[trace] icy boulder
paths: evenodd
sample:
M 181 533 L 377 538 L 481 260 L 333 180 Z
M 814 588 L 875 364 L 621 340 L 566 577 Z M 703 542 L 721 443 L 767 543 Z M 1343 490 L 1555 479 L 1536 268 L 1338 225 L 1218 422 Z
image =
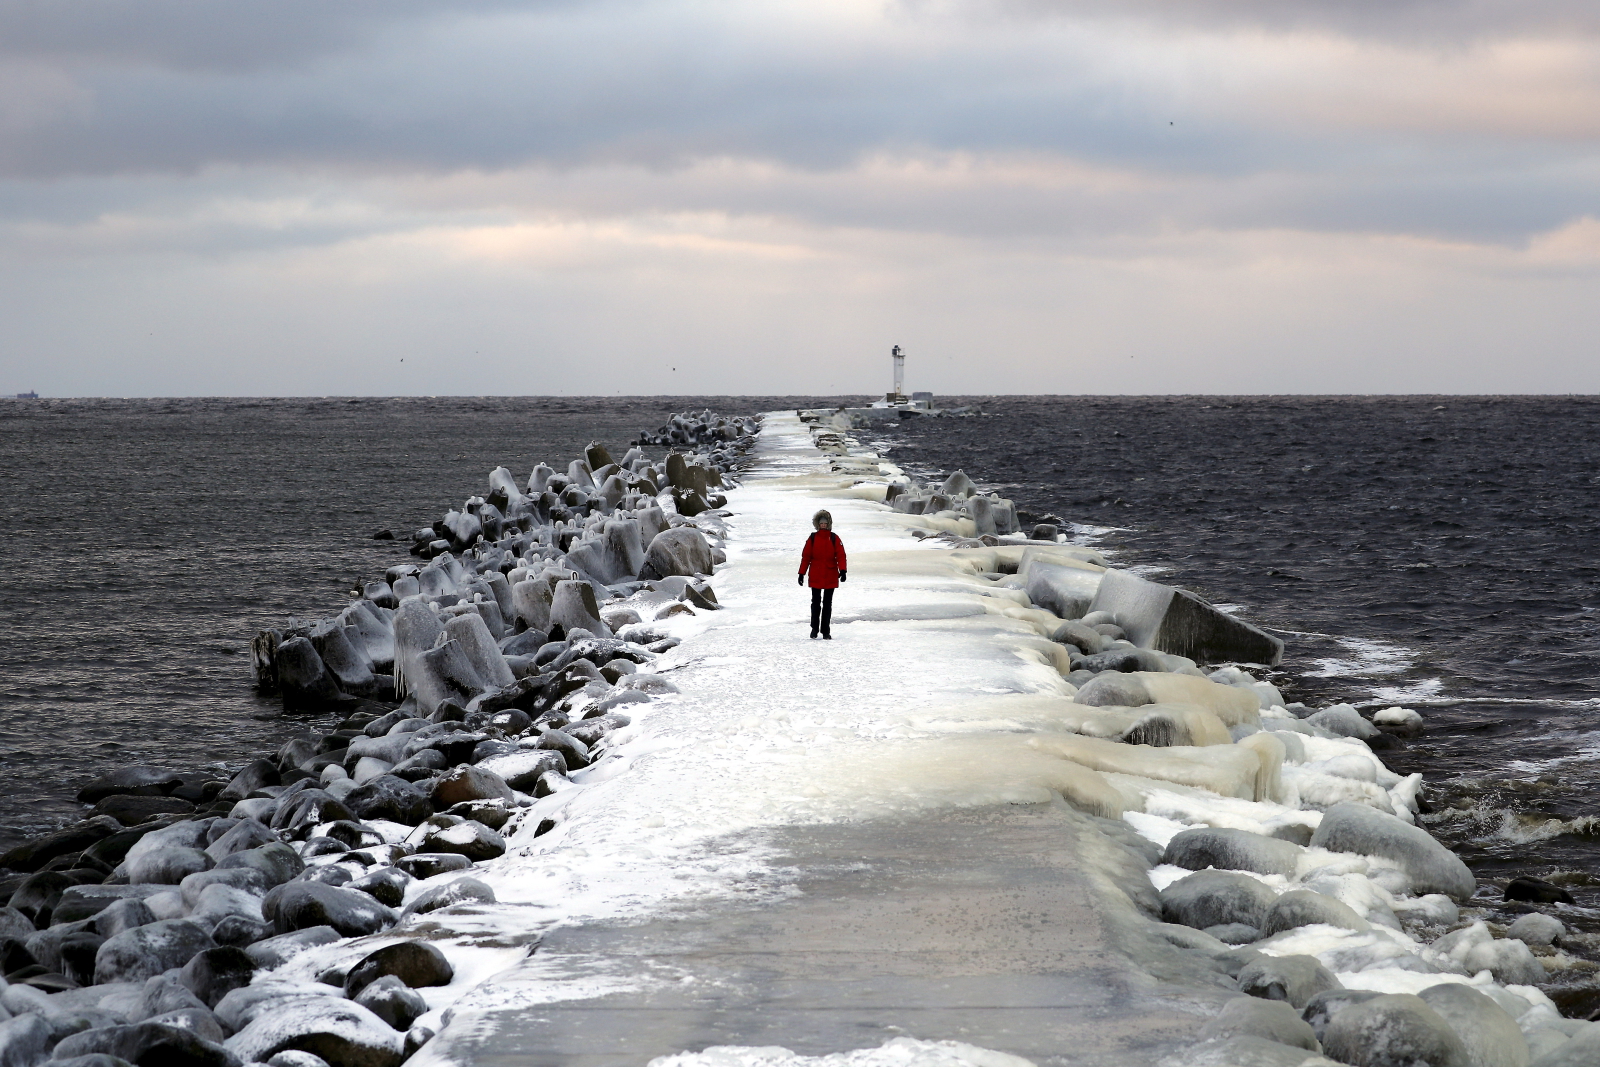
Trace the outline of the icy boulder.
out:
M 1447 1022 L 1466 1047 L 1474 1067 L 1526 1067 L 1530 1059 L 1528 1045 L 1515 1019 L 1490 997 L 1461 983 L 1443 983 L 1421 991 L 1419 996 Z
M 1551 946 L 1565 936 L 1566 930 L 1561 921 L 1551 916 L 1536 912 L 1530 912 L 1523 915 L 1513 922 L 1507 930 L 1507 937 L 1519 940 L 1530 946 Z
M 202 950 L 215 947 L 215 942 L 202 926 L 186 920 L 170 919 L 124 931 L 106 940 L 97 951 L 95 961 L 95 983 L 142 981 L 171 969 L 181 967 Z
M 1276 665 L 1281 661 L 1284 643 L 1257 628 L 1225 614 L 1191 593 L 1142 579 L 1122 571 L 1108 570 L 1103 576 L 1089 610 L 1110 612 L 1135 645 L 1187 657 L 1200 663 L 1232 661 Z
M 656 580 L 675 575 L 692 577 L 696 575 L 710 575 L 715 567 L 710 544 L 699 530 L 688 527 L 679 527 L 662 531 L 651 541 L 644 564 L 639 573 L 641 580 Z
M 1339 704 L 1318 712 L 1308 717 L 1306 721 L 1339 736 L 1368 740 L 1377 736 L 1380 731 L 1363 717 L 1359 713 L 1351 704 Z
M 1027 563 L 1023 589 L 1034 604 L 1064 619 L 1073 620 L 1081 618 L 1094 600 L 1105 572 L 1088 564 L 1076 564 L 1063 560 L 1032 559 Z M 1084 653 L 1093 654 L 1100 651 L 1100 647 L 1083 647 Z
M 464 704 L 490 687 L 474 665 L 466 649 L 457 640 L 445 639 L 416 658 L 414 673 L 408 673 L 407 681 L 415 695 L 419 714 L 430 715 L 446 700 L 455 700 Z
M 1194 705 L 1212 712 L 1225 726 L 1260 725 L 1259 700 L 1252 691 L 1189 675 L 1151 672 L 1102 673 L 1082 687 L 1073 698 L 1075 703 L 1105 707 L 1138 707 L 1157 703 Z
M 1277 957 L 1263 955 L 1250 962 L 1240 971 L 1237 981 L 1241 991 L 1266 1000 L 1285 1001 L 1297 1008 L 1304 1008 L 1316 994 L 1342 988 L 1341 982 L 1319 961 L 1311 955 L 1293 955 Z
M 1332 897 L 1306 889 L 1294 889 L 1279 896 L 1268 913 L 1262 932 L 1266 936 L 1309 925 L 1325 925 L 1362 932 L 1371 929 L 1371 924 L 1347 905 Z
M 372 670 L 372 662 L 365 649 L 365 642 L 358 633 L 356 643 L 352 642 L 346 627 L 337 620 L 326 620 L 314 626 L 309 638 L 321 659 L 325 669 L 331 674 L 339 689 L 346 693 L 363 696 L 373 695 L 380 685 Z
M 1157 747 L 1227 745 L 1234 743 L 1228 730 L 1217 716 L 1201 707 L 1185 704 L 1148 704 L 1137 708 L 1139 716 L 1118 738 L 1121 743 Z
M 264 1062 L 281 1052 L 295 1050 L 313 1053 L 328 1062 L 346 1067 L 393 1067 L 403 1061 L 404 1037 L 368 1008 L 344 999 L 314 995 L 276 1001 L 225 1043 L 228 1050 L 245 1062 Z
M 1410 880 L 1412 894 L 1442 893 L 1457 900 L 1468 900 L 1476 890 L 1476 880 L 1465 864 L 1424 830 L 1362 804 L 1342 802 L 1328 808 L 1312 838 L 1312 845 L 1334 851 L 1381 857 L 1395 862 Z
M 1259 929 L 1264 923 L 1275 897 L 1273 891 L 1261 881 L 1248 875 L 1227 871 L 1205 870 L 1186 876 L 1171 884 L 1159 893 L 1164 921 L 1202 930 L 1221 925 L 1237 923 Z
M 1260 1037 L 1280 1044 L 1315 1052 L 1321 1048 L 1312 1029 L 1289 1004 L 1267 1001 L 1242 995 L 1227 1002 L 1218 1016 L 1209 1021 L 1200 1033 L 1203 1038 L 1246 1036 Z
M 1218 794 L 1253 801 L 1270 799 L 1276 777 L 1257 752 L 1241 745 L 1153 748 L 1123 744 L 1098 738 L 1067 734 L 1035 736 L 1029 740 L 1029 746 L 1102 773 L 1117 773 L 1205 789 Z
M 263 912 L 280 934 L 328 925 L 348 938 L 374 933 L 393 925 L 397 918 L 395 913 L 365 893 L 315 882 L 295 881 L 273 890 L 263 901 Z
M 1303 850 L 1294 843 L 1238 829 L 1205 827 L 1181 831 L 1169 841 L 1162 862 L 1197 871 L 1210 867 L 1292 877 L 1295 873 Z
M 1391 994 L 1372 998 L 1346 1008 L 1332 1017 L 1322 1035 L 1322 1042 L 1327 1055 L 1343 1063 L 1383 1065 L 1428 1064 L 1432 1067 L 1472 1067 L 1473 1061 L 1466 1047 L 1443 1017 L 1419 997 L 1407 994 Z

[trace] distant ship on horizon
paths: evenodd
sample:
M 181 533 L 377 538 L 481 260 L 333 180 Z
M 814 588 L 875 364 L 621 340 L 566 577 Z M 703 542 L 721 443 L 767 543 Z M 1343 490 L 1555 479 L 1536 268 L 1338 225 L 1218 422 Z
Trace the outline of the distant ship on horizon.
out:
M 30 391 L 28 392 L 15 394 L 15 399 L 20 399 L 24 400 L 33 399 L 39 399 L 39 394 L 35 391 Z

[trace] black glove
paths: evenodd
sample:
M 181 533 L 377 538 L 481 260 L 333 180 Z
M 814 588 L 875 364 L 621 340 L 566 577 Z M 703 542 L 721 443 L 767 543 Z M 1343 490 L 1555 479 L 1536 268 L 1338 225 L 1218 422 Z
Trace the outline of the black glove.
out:
M 839 579 L 842 584 L 847 580 L 847 572 L 843 571 L 839 571 Z
M 797 575 L 797 584 L 804 586 L 804 575 Z

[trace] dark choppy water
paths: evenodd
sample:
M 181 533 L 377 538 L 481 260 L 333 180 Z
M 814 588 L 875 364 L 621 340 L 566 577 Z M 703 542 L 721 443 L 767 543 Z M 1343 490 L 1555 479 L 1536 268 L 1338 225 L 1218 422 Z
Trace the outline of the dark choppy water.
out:
M 1280 685 L 1290 701 L 1414 707 L 1427 718 L 1428 732 L 1402 753 L 1384 754 L 1394 770 L 1425 772 L 1436 811 L 1427 821 L 1488 881 L 1526 872 L 1566 883 L 1583 905 L 1600 909 L 1600 465 L 1600 398 L 1399 397 L 1395 398 L 983 398 L 940 399 L 942 403 L 976 403 L 990 418 L 914 420 L 881 433 L 895 459 L 912 471 L 962 469 L 1031 509 L 1110 529 L 1100 542 L 1128 562 L 1221 603 L 1231 603 L 1288 642 Z M 1578 922 L 1600 930 L 1600 911 Z
M 756 398 L 667 398 L 209 399 L 0 402 L 0 522 L 7 544 L 0 588 L 0 847 L 82 813 L 72 793 L 107 764 L 149 762 L 187 773 L 240 762 L 274 748 L 302 727 L 250 691 L 246 651 L 254 631 L 290 617 L 322 618 L 342 608 L 353 584 L 409 557 L 404 534 L 486 488 L 486 473 L 502 463 L 523 477 L 540 460 L 568 462 L 593 438 L 616 447 L 682 409 L 766 410 L 781 402 Z M 404 538 L 400 543 L 371 540 L 377 528 L 392 528 Z

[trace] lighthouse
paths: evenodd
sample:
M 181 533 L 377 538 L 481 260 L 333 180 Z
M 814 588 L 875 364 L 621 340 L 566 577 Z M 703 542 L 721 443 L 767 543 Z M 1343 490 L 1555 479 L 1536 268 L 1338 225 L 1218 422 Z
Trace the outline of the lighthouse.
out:
M 905 353 L 901 346 L 896 345 L 891 348 L 893 363 L 893 391 L 885 396 L 885 400 L 892 404 L 906 404 L 906 398 L 903 390 Z

